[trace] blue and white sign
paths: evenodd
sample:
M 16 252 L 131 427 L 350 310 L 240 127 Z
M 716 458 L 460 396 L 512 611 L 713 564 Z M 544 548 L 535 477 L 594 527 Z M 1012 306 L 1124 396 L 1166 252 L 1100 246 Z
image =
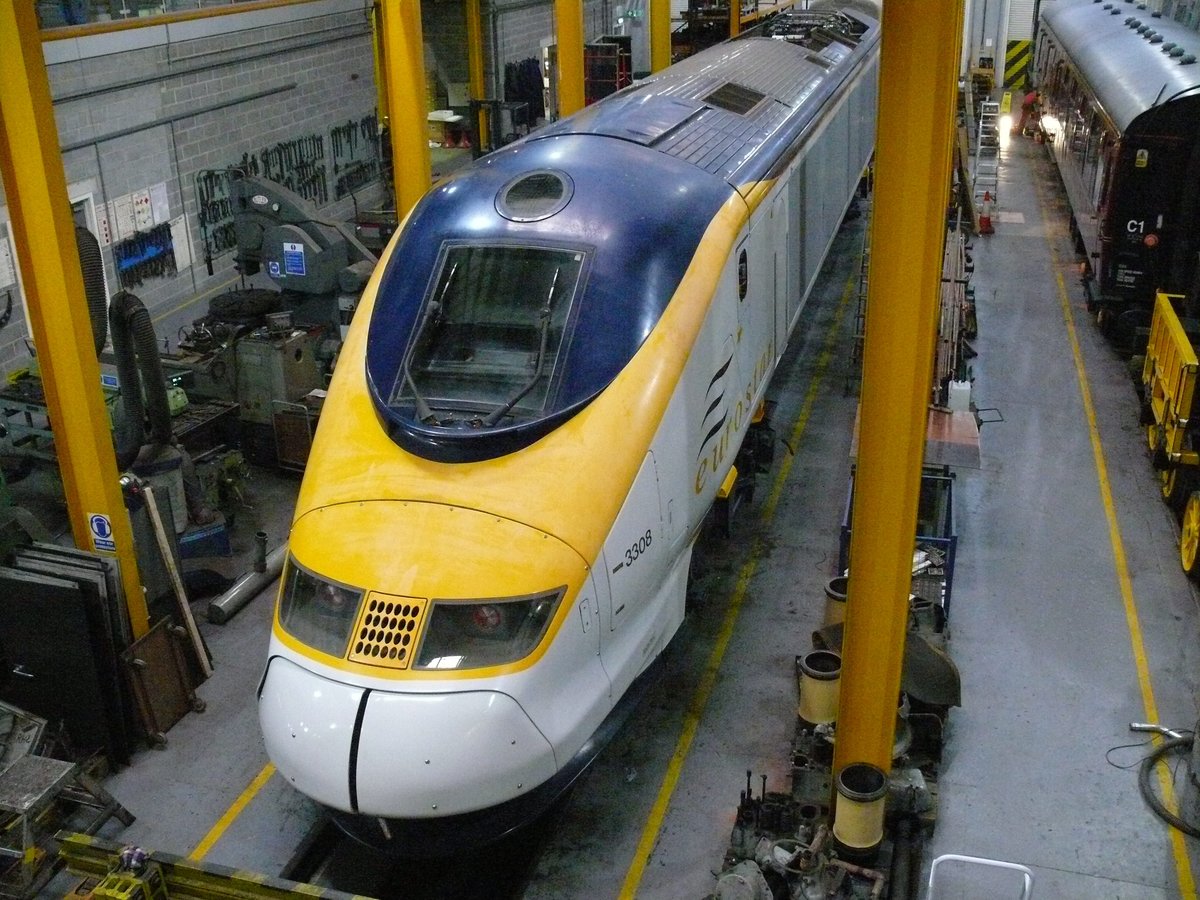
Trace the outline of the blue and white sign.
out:
M 279 261 L 275 260 L 268 260 L 268 274 L 272 277 L 279 277 L 281 273 L 281 267 Z
M 111 521 L 107 515 L 99 514 L 90 514 L 88 520 L 93 547 L 97 551 L 115 552 L 115 543 Z
M 285 275 L 297 275 L 302 276 L 306 274 L 305 249 L 303 243 L 285 243 L 283 245 L 283 258 Z

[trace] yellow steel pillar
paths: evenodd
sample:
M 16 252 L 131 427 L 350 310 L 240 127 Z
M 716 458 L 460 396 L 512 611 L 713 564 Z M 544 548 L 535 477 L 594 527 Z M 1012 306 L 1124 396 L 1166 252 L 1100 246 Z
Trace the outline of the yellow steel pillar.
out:
M 467 37 L 469 92 L 471 100 L 485 100 L 485 86 L 483 52 L 483 39 L 481 23 L 481 12 L 479 0 L 466 0 L 464 13 Z M 478 121 L 478 133 L 475 137 L 479 147 L 487 147 L 489 142 L 489 127 L 487 109 L 480 109 Z
M 135 559 L 131 528 L 120 489 L 108 415 L 105 407 L 77 247 L 36 15 L 32 3 L 0 3 L 0 173 L 5 187 L 39 363 L 74 538 L 79 548 L 114 552 L 119 561 L 133 633 L 136 638 L 148 632 L 148 614 Z
M 558 74 L 558 113 L 560 117 L 566 117 L 582 109 L 585 104 L 584 75 L 584 46 L 583 39 L 584 29 L 582 0 L 555 0 L 555 12 Z
M 649 0 L 650 54 L 650 68 L 652 72 L 656 72 L 669 66 L 671 62 L 671 19 L 670 0 Z
M 428 139 L 428 113 L 420 0 L 382 0 L 380 5 L 384 79 L 386 84 L 395 184 L 395 204 L 398 217 L 402 219 L 428 190 L 431 182 L 431 166 Z
M 740 34 L 741 18 L 741 0 L 730 0 L 730 12 L 729 37 L 736 37 Z
M 383 44 L 382 25 L 382 10 L 381 3 L 377 2 L 372 8 L 371 13 L 372 38 L 374 62 L 374 72 L 377 101 L 378 120 L 381 126 L 390 121 L 390 115 L 387 92 L 385 51 Z
M 850 763 L 870 763 L 890 772 L 905 638 L 921 469 L 931 383 L 953 143 L 958 44 L 961 34 L 963 0 L 888 0 L 884 3 L 868 301 L 848 591 L 834 771 Z

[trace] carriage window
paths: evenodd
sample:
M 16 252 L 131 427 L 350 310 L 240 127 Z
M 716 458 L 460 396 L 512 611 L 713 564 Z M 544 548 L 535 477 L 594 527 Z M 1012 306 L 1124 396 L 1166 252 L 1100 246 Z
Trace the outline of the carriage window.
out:
M 490 427 L 536 416 L 544 409 L 586 257 L 582 250 L 506 245 L 451 245 L 444 251 L 437 280 L 425 301 L 390 400 L 392 404 L 415 404 L 420 420 L 445 424 L 457 421 Z

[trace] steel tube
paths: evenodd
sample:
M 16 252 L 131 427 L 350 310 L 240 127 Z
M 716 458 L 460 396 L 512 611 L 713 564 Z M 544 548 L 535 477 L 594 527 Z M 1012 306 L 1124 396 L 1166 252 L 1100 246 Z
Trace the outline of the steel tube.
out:
M 281 573 L 286 558 L 287 544 L 282 544 L 266 556 L 264 571 L 252 571 L 244 575 L 220 597 L 210 602 L 207 612 L 208 622 L 215 624 L 224 624 L 274 581 Z

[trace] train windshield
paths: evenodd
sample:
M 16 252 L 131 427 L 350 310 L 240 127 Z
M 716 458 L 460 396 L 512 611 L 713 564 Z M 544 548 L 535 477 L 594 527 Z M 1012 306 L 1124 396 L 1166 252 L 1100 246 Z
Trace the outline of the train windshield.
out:
M 451 244 L 444 248 L 433 290 L 427 295 L 389 402 L 393 406 L 415 406 L 416 418 L 427 425 L 490 427 L 534 419 L 543 413 L 551 394 L 586 256 L 582 250 L 497 244 Z

